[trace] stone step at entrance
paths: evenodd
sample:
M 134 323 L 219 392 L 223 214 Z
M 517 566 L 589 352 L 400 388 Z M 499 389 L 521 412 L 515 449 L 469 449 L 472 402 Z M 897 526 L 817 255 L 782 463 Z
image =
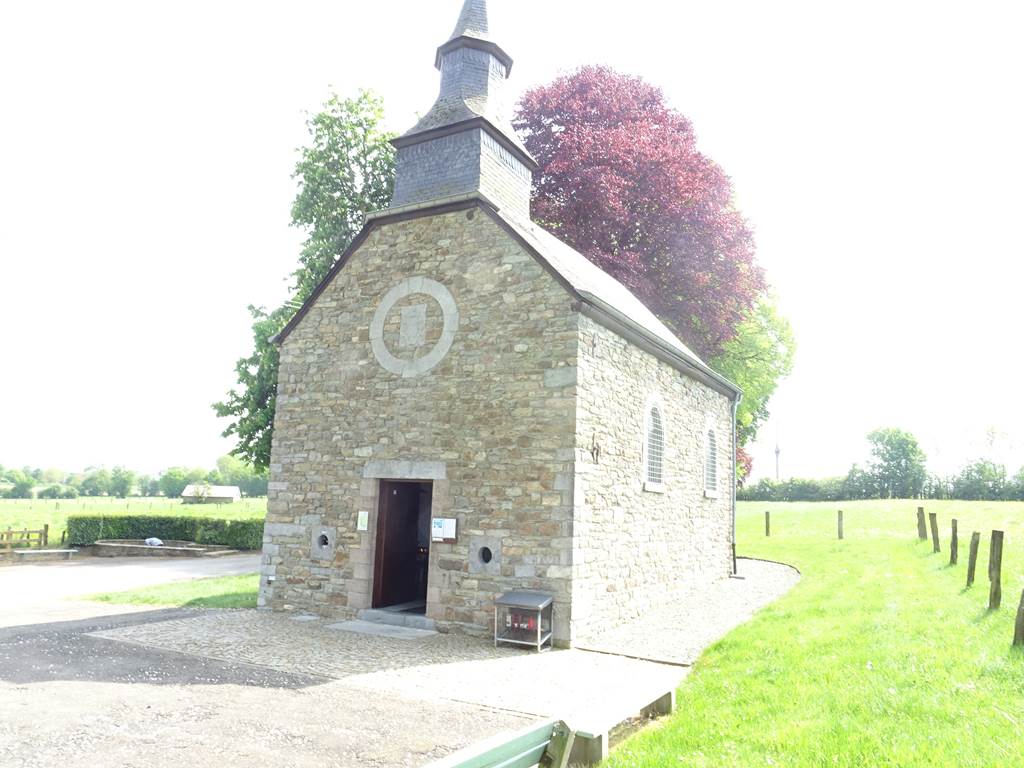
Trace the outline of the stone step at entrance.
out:
M 357 617 L 359 621 L 424 630 L 436 631 L 435 622 L 423 615 L 424 603 L 408 603 L 379 609 L 365 609 L 358 612 Z
M 416 640 L 436 636 L 437 632 L 430 630 L 369 621 L 356 620 L 327 625 L 327 629 L 344 631 L 367 635 L 405 640 Z

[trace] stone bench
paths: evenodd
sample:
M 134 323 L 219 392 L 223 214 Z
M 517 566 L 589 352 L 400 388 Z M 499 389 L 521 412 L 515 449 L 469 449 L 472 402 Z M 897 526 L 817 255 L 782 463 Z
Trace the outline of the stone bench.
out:
M 74 554 L 77 554 L 78 550 L 74 549 L 17 549 L 12 551 L 15 556 L 20 560 L 33 559 L 53 559 L 70 560 Z

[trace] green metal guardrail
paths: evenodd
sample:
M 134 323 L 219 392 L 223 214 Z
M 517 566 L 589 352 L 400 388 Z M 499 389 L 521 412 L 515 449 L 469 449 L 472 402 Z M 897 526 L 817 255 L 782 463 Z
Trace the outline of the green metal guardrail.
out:
M 575 734 L 564 722 L 554 720 L 530 726 L 512 734 L 501 734 L 478 744 L 469 747 L 431 764 L 428 768 L 538 768 L 566 768 L 572 748 Z

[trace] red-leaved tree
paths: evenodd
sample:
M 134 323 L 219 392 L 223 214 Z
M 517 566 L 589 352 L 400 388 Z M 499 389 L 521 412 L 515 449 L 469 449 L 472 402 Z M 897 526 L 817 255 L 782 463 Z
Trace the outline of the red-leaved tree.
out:
M 753 236 L 742 215 L 734 208 L 731 181 L 717 165 L 698 151 L 690 121 L 665 104 L 663 92 L 640 79 L 593 65 L 524 94 L 516 112 L 515 126 L 542 168 L 535 178 L 532 217 L 628 286 L 705 360 L 717 357 L 767 287 L 762 271 L 755 262 Z

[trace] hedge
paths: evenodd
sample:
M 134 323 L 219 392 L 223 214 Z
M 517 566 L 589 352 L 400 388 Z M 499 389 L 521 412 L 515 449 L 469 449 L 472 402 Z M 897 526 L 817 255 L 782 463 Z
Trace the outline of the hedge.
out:
M 224 545 L 243 550 L 258 550 L 262 548 L 264 521 L 260 519 L 246 520 L 230 520 L 202 517 L 143 515 L 70 515 L 67 519 L 67 530 L 71 546 L 88 546 L 101 539 L 143 539 L 155 536 L 162 539 L 191 541 L 201 544 Z

